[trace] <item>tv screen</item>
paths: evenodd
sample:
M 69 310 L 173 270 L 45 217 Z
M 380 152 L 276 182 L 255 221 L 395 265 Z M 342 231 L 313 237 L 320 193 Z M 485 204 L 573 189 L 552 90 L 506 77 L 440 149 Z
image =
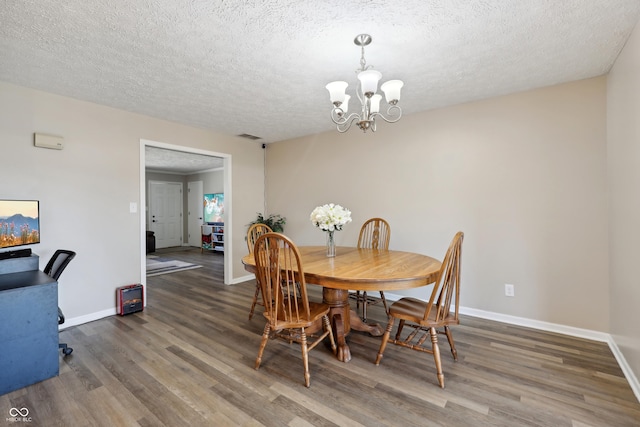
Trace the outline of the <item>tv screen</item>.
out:
M 210 194 L 204 194 L 204 222 L 208 224 L 216 222 L 223 222 L 224 208 L 224 193 L 212 193 Z
M 7 248 L 40 243 L 39 208 L 39 201 L 35 200 L 0 200 L 0 248 Z

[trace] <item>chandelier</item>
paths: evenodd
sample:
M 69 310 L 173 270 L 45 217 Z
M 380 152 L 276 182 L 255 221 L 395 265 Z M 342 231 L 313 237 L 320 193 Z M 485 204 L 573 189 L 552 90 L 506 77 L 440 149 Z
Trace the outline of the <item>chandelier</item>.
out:
M 347 131 L 354 122 L 365 132 L 369 129 L 376 132 L 376 118 L 380 118 L 389 123 L 395 123 L 401 118 L 402 112 L 401 108 L 397 105 L 400 99 L 400 94 L 403 84 L 402 80 L 391 80 L 382 84 L 380 88 L 384 92 L 386 101 L 389 106 L 385 116 L 380 111 L 380 103 L 383 96 L 376 93 L 378 83 L 382 76 L 380 72 L 373 70 L 371 65 L 367 66 L 364 54 L 364 47 L 370 44 L 372 40 L 371 36 L 367 34 L 360 34 L 354 39 L 354 43 L 361 48 L 360 68 L 356 70 L 358 85 L 356 89 L 356 94 L 361 104 L 361 110 L 347 115 L 350 96 L 346 94 L 347 82 L 341 81 L 335 81 L 327 84 L 326 88 L 330 94 L 330 100 L 334 107 L 331 112 L 331 119 L 336 125 L 338 132 L 343 133 Z

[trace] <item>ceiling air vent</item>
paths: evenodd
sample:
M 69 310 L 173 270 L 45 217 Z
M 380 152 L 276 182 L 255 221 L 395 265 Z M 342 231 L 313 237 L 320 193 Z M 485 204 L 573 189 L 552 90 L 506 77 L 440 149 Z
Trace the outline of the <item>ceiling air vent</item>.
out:
M 262 138 L 260 137 L 248 134 L 239 134 L 241 135 L 237 135 L 237 136 L 248 139 L 253 140 L 257 140 Z

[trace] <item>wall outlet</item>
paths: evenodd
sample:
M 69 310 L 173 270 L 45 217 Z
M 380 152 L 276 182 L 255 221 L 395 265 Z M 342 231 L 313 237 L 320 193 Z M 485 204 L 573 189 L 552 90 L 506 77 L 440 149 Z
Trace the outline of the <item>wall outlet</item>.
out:
M 512 284 L 505 284 L 505 296 L 512 297 L 514 297 L 515 293 L 514 285 Z

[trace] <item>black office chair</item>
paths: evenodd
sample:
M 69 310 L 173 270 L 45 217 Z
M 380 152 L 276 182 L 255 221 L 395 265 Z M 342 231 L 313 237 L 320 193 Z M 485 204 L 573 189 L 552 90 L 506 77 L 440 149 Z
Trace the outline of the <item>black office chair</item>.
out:
M 71 260 L 75 257 L 76 253 L 69 250 L 56 250 L 44 269 L 44 273 L 48 275 L 57 281 L 64 270 Z M 59 347 L 64 355 L 70 355 L 74 350 L 65 343 L 59 343 Z M 58 324 L 62 324 L 66 321 L 64 315 L 59 306 L 58 308 Z

